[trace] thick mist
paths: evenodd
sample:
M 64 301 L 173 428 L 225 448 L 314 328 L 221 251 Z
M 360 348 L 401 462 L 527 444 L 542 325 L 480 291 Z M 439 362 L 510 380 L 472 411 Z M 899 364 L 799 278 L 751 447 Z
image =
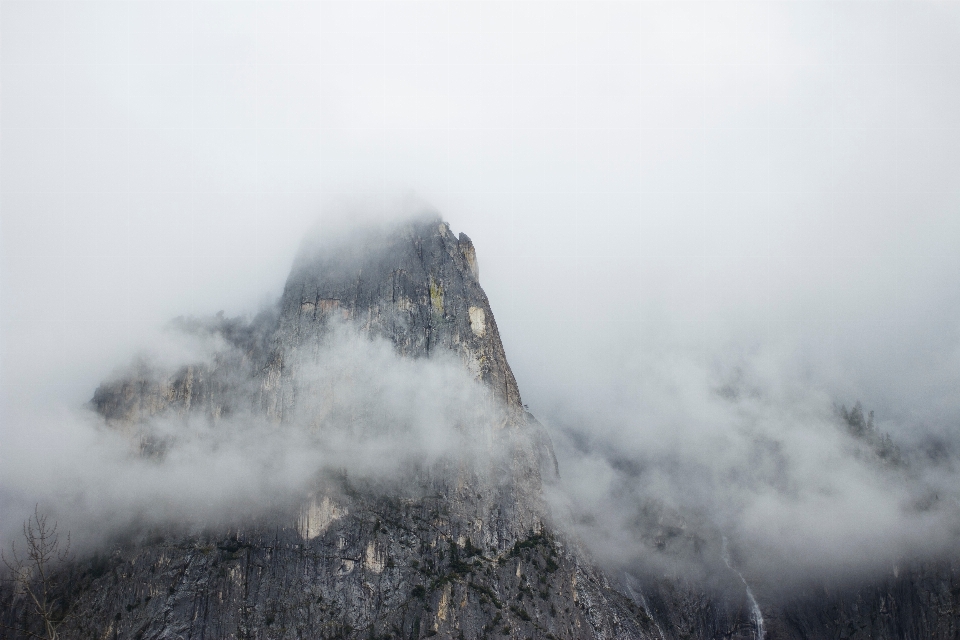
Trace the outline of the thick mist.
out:
M 960 536 L 960 469 L 956 437 L 930 437 L 897 438 L 882 430 L 894 426 L 855 406 L 841 407 L 833 394 L 783 372 L 783 355 L 757 352 L 724 362 L 704 363 L 676 353 L 649 363 L 592 395 L 587 413 L 579 410 L 582 400 L 555 409 L 551 426 L 560 462 L 563 490 L 554 495 L 553 506 L 606 565 L 635 571 L 666 570 L 688 575 L 719 560 L 725 546 L 746 578 L 785 588 L 805 579 L 843 580 L 893 572 L 913 561 L 954 557 Z
M 482 279 L 523 398 L 555 438 L 562 480 L 553 508 L 606 564 L 678 563 L 679 546 L 657 546 L 662 530 L 701 531 L 714 551 L 723 535 L 746 576 L 855 574 L 888 568 L 908 557 L 956 553 L 960 433 L 960 132 L 960 6 L 936 2 L 595 2 L 42 3 L 0 3 L 0 386 L 0 502 L 5 530 L 38 502 L 97 515 L 74 526 L 100 532 L 97 524 L 256 511 L 266 497 L 293 493 L 330 458 L 316 445 L 288 449 L 240 418 L 224 443 L 196 424 L 164 465 L 129 458 L 128 444 L 81 408 L 105 379 L 151 344 L 169 366 L 186 364 L 211 348 L 165 338 L 159 327 L 178 315 L 251 314 L 276 300 L 306 229 L 341 229 L 359 217 L 388 218 L 424 200 L 476 243 Z M 878 460 L 873 445 L 853 435 L 838 412 L 859 402 L 901 451 L 902 465 Z M 388 381 L 407 396 L 460 387 L 450 369 L 419 377 L 404 368 L 434 365 L 397 363 L 371 389 L 383 394 Z M 401 397 L 382 409 L 406 417 L 414 445 L 436 419 L 410 414 Z
M 121 535 L 140 534 L 154 527 L 199 529 L 247 522 L 275 513 L 295 513 L 307 496 L 333 477 L 371 486 L 380 491 L 410 497 L 431 489 L 428 478 L 468 470 L 487 477 L 501 458 L 510 434 L 493 435 L 506 425 L 506 413 L 453 354 L 418 360 L 398 356 L 389 340 L 371 337 L 348 324 L 333 325 L 312 360 L 298 369 L 297 382 L 301 398 L 293 414 L 272 420 L 256 404 L 260 383 L 244 365 L 243 345 L 224 336 L 270 320 L 266 312 L 250 323 L 241 319 L 182 320 L 168 327 L 164 342 L 140 353 L 135 364 L 118 370 L 118 380 L 139 387 L 156 388 L 158 401 L 172 396 L 171 385 L 186 376 L 213 379 L 218 390 L 211 402 L 196 398 L 191 408 L 172 404 L 132 424 L 125 418 L 105 420 L 92 405 L 52 411 L 26 407 L 12 415 L 16 426 L 5 438 L 5 450 L 18 452 L 6 460 L 0 473 L 3 540 L 15 539 L 36 504 L 69 531 L 76 547 L 86 551 Z M 209 371 L 214 362 L 227 371 Z M 108 387 L 98 398 L 116 392 Z

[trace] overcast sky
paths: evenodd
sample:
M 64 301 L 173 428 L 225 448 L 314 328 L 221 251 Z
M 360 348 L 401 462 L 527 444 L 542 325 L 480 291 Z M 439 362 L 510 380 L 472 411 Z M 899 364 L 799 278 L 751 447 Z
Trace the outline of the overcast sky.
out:
M 954 545 L 960 492 L 957 470 L 947 464 L 914 467 L 912 484 L 895 484 L 852 449 L 832 406 L 861 400 L 901 445 L 933 434 L 960 448 L 960 2 L 910 2 L 394 2 L 296 3 L 264 2 L 0 2 L 0 400 L 0 503 L 24 507 L 84 488 L 93 496 L 87 519 L 152 500 L 150 486 L 187 509 L 209 504 L 178 487 L 204 484 L 205 462 L 139 486 L 125 482 L 113 500 L 111 467 L 86 418 L 58 410 L 85 404 L 99 382 L 143 348 L 161 349 L 157 329 L 176 315 L 252 314 L 277 299 L 305 231 L 428 204 L 476 242 L 480 273 L 524 399 L 555 435 L 567 494 L 558 500 L 595 524 L 579 532 L 598 549 L 643 556 L 631 510 L 651 498 L 676 509 L 703 513 L 779 573 L 788 562 L 823 568 L 891 562 L 905 552 Z M 41 490 L 20 477 L 46 465 L 65 470 Z M 939 494 L 941 506 L 922 514 L 913 508 L 924 492 Z M 635 478 L 618 466 L 618 456 L 645 471 Z
M 960 3 L 549 2 L 249 2 L 2 2 L 2 19 L 0 359 L 4 404 L 38 392 L 78 402 L 88 399 L 99 379 L 141 345 L 161 322 L 181 314 L 250 312 L 278 296 L 302 233 L 319 218 L 333 219 L 357 208 L 395 210 L 412 197 L 428 202 L 475 241 L 486 287 L 525 399 L 544 410 L 557 398 L 587 395 L 675 343 L 711 359 L 773 349 L 784 369 L 826 387 L 842 401 L 862 400 L 901 420 L 935 406 L 956 416 L 960 310 Z

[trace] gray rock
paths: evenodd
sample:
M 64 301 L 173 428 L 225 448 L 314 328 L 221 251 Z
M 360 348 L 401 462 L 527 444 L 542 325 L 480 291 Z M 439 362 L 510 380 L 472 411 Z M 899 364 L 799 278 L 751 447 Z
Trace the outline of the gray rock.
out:
M 554 525 L 543 498 L 544 484 L 556 480 L 557 467 L 548 433 L 524 408 L 501 342 L 493 312 L 480 285 L 476 250 L 467 235 L 456 237 L 439 217 L 429 215 L 389 228 L 362 229 L 345 238 L 312 238 L 303 244 L 275 312 L 265 312 L 250 322 L 221 318 L 178 321 L 186 331 L 216 333 L 229 347 L 211 358 L 168 372 L 138 362 L 123 377 L 99 386 L 91 402 L 109 424 L 130 434 L 143 454 L 162 457 L 169 442 L 149 430 L 151 419 L 167 416 L 199 416 L 213 422 L 248 413 L 280 425 L 297 420 L 317 400 L 303 373 L 317 360 L 333 326 L 343 322 L 391 342 L 398 354 L 415 359 L 451 353 L 489 390 L 491 401 L 502 407 L 503 423 L 497 433 L 502 454 L 487 469 L 455 463 L 414 472 L 403 490 L 331 471 L 319 478 L 309 495 L 293 496 L 267 516 L 244 518 L 202 531 L 169 530 L 130 533 L 106 555 L 82 559 L 69 568 L 63 599 L 77 612 L 61 629 L 64 638 L 626 638 L 755 638 L 765 631 L 767 638 L 958 638 L 960 580 L 956 563 L 913 567 L 896 578 L 842 589 L 818 589 L 775 600 L 759 593 L 763 627 L 751 607 L 756 603 L 731 569 L 712 582 L 675 575 L 608 575 Z M 39 630 L 21 593 L 6 587 L 0 590 L 3 624 Z M 9 629 L 0 631 L 7 638 L 27 637 Z

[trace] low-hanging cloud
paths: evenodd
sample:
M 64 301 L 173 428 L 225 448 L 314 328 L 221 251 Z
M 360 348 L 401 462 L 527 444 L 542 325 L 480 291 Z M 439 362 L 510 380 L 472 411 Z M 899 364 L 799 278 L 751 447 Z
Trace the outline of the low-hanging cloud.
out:
M 638 367 L 631 375 L 550 411 L 564 490 L 553 495 L 555 508 L 607 566 L 643 571 L 664 567 L 689 572 L 719 561 L 728 541 L 737 567 L 749 577 L 782 587 L 804 579 L 850 579 L 885 571 L 913 561 L 951 557 L 960 538 L 960 473 L 955 440 L 916 434 L 904 443 L 882 430 L 896 425 L 878 423 L 857 404 L 844 408 L 833 393 L 789 372 L 785 355 L 763 348 L 723 360 L 706 361 L 701 353 L 675 349 Z
M 220 318 L 209 321 L 180 321 L 167 331 L 162 351 L 142 353 L 135 366 L 120 369 L 121 382 L 163 388 L 189 367 L 209 367 L 216 358 L 236 370 L 224 372 L 215 406 L 167 407 L 133 422 L 122 418 L 107 420 L 90 407 L 60 407 L 54 410 L 24 409 L 15 419 L 24 427 L 13 431 L 5 444 L 0 482 L 4 542 L 17 537 L 20 525 L 36 504 L 56 518 L 82 548 L 88 549 L 126 531 L 160 526 L 201 527 L 240 522 L 298 504 L 329 474 L 375 485 L 379 489 L 417 495 L 425 473 L 443 474 L 446 468 L 488 473 L 503 444 L 506 415 L 490 394 L 451 353 L 420 360 L 400 357 L 389 341 L 363 334 L 349 324 L 334 325 L 312 360 L 300 366 L 296 382 L 301 400 L 281 422 L 254 407 L 259 381 L 246 376 L 239 346 L 224 339 L 218 326 L 230 324 L 235 331 L 246 322 Z
M 561 481 L 547 487 L 555 523 L 583 541 L 603 565 L 639 572 L 669 568 L 692 576 L 729 556 L 747 577 L 785 585 L 796 579 L 852 577 L 951 552 L 960 536 L 960 470 L 956 437 L 938 426 L 908 430 L 898 422 L 846 410 L 828 376 L 810 371 L 802 349 L 779 333 L 752 342 L 674 333 L 643 333 L 650 343 L 640 344 L 633 335 L 614 335 L 629 357 L 617 361 L 601 350 L 585 367 L 601 374 L 562 400 L 546 403 L 542 415 L 556 443 Z M 414 360 L 398 356 L 390 342 L 358 332 L 352 325 L 335 323 L 294 375 L 298 399 L 281 418 L 264 409 L 257 351 L 268 352 L 277 311 L 270 307 L 252 319 L 177 319 L 129 366 L 118 369 L 85 409 L 63 404 L 50 409 L 25 402 L 15 413 L 4 450 L 0 483 L 5 541 L 17 536 L 17 526 L 37 502 L 70 529 L 82 548 L 90 549 L 121 532 L 168 525 L 201 527 L 263 516 L 276 509 L 295 508 L 326 474 L 342 474 L 387 490 L 416 491 L 419 471 L 464 464 L 489 473 L 500 451 L 506 415 L 452 352 Z M 194 376 L 203 374 L 216 394 L 187 407 L 169 403 L 173 379 Z M 123 396 L 123 383 L 140 385 L 161 400 L 155 412 L 106 406 Z
M 227 431 L 201 423 L 155 423 L 180 439 L 163 463 L 130 458 L 128 441 L 79 407 L 111 369 L 144 344 L 161 344 L 151 363 L 162 370 L 205 359 L 222 346 L 155 339 L 153 327 L 178 314 L 241 313 L 277 296 L 302 233 L 317 218 L 337 227 L 343 201 L 388 208 L 394 193 L 414 188 L 475 242 L 486 290 L 525 403 L 553 429 L 568 497 L 558 499 L 558 514 L 569 508 L 580 533 L 606 561 L 659 558 L 658 536 L 684 522 L 725 535 L 744 566 L 815 574 L 833 566 L 874 567 L 909 553 L 933 554 L 954 536 L 960 409 L 960 228 L 958 224 L 958 5 L 947 3 L 580 2 L 560 3 L 52 3 L 2 3 L 3 61 L 0 379 L 0 499 L 5 535 L 34 500 L 89 508 L 88 528 L 138 517 L 201 516 L 210 507 L 256 509 L 258 496 L 299 490 L 301 481 L 330 458 L 313 443 L 298 450 L 265 437 L 269 425 L 231 415 Z M 902 451 L 905 467 L 877 465 L 863 441 L 851 436 L 835 408 L 860 399 Z M 638 524 L 658 521 L 647 536 L 631 518 L 648 505 Z M 419 394 L 402 375 L 399 390 Z

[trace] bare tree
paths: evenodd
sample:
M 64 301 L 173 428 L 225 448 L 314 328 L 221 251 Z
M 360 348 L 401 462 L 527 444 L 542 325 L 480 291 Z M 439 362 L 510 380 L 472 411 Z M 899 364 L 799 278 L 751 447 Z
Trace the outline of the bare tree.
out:
M 69 616 L 69 612 L 61 603 L 62 594 L 57 594 L 59 572 L 72 558 L 70 552 L 70 537 L 68 532 L 65 543 L 61 548 L 56 522 L 50 525 L 45 514 L 41 514 L 37 505 L 33 517 L 23 523 L 23 534 L 26 544 L 25 552 L 18 552 L 15 541 L 11 542 L 10 556 L 0 551 L 0 557 L 10 573 L 16 592 L 26 597 L 28 606 L 43 623 L 43 636 L 25 628 L 5 627 L 35 638 L 54 640 L 59 638 L 58 629 Z

